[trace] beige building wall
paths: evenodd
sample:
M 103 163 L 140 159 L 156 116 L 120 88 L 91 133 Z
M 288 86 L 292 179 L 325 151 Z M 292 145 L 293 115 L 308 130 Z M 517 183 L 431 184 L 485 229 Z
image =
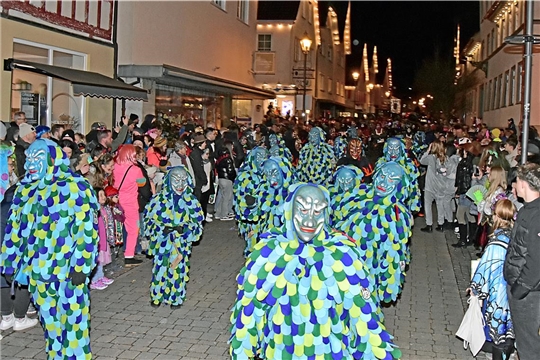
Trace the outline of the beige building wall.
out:
M 252 55 L 255 50 L 257 1 L 249 1 L 249 19 L 247 25 L 237 18 L 237 1 L 225 0 L 225 11 L 209 1 L 120 1 L 118 5 L 118 30 L 119 64 L 154 65 L 166 64 L 224 79 L 239 82 L 246 85 L 255 85 L 255 81 L 251 73 L 252 63 Z
M 100 73 L 110 77 L 114 75 L 113 67 L 114 61 L 114 51 L 113 47 L 75 37 L 12 20 L 0 17 L 0 55 L 2 60 L 13 56 L 13 39 L 19 39 L 47 45 L 87 54 L 86 60 L 87 64 L 86 70 Z M 101 121 L 112 126 L 112 100 L 85 97 L 86 103 L 84 117 L 85 131 L 89 131 L 92 123 L 96 121 Z M 12 72 L 6 71 L 0 71 L 0 120 L 11 121 L 11 82 Z

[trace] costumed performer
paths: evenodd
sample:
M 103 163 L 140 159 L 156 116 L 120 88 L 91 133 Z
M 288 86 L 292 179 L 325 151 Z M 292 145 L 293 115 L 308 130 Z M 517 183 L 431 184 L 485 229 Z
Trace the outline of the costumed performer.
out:
M 150 304 L 154 307 L 159 307 L 161 303 L 168 304 L 174 309 L 180 307 L 186 298 L 186 284 L 189 279 L 189 258 L 191 254 L 192 243 L 200 240 L 202 234 L 204 217 L 201 205 L 193 193 L 193 181 L 186 167 L 180 165 L 169 170 L 164 179 L 161 191 L 152 198 L 145 208 L 144 220 L 145 224 L 145 235 L 149 240 L 149 255 L 153 255 L 153 271 L 150 292 L 151 299 Z
M 365 198 L 365 195 L 368 190 L 368 186 L 366 184 L 362 184 L 363 173 L 358 167 L 350 165 L 344 165 L 338 167 L 333 176 L 333 185 L 329 187 L 330 199 L 330 223 L 332 227 L 346 219 L 350 211 L 358 208 L 360 201 Z
M 89 334 L 90 324 L 88 278 L 95 265 L 98 252 L 97 213 L 100 206 L 91 187 L 85 178 L 71 171 L 69 160 L 60 147 L 50 140 L 38 139 L 32 143 L 26 151 L 25 175 L 17 189 L 9 212 L 5 236 L 2 248 L 1 259 L 2 273 L 11 280 L 23 285 L 28 285 L 34 303 L 38 309 L 46 341 L 46 349 L 49 359 L 92 359 Z
M 322 129 L 318 127 L 315 127 L 310 130 L 308 137 L 309 142 L 301 149 L 297 169 L 297 175 L 299 181 L 321 185 L 325 185 L 330 181 L 335 164 L 334 152 L 332 146 L 326 143 L 324 133 Z
M 396 300 L 403 287 L 406 266 L 410 261 L 408 242 L 412 234 L 411 229 L 414 220 L 408 208 L 404 203 L 407 196 L 407 178 L 402 166 L 394 162 L 386 162 L 374 174 L 372 186 L 356 208 L 351 210 L 342 222 L 335 224 L 335 228 L 341 231 L 354 240 L 360 252 L 362 261 L 366 263 L 368 269 L 375 280 L 376 288 L 376 297 L 381 301 L 387 303 Z
M 273 229 L 262 236 L 237 278 L 238 285 L 237 298 L 232 310 L 231 323 L 230 353 L 233 359 L 252 359 L 256 357 L 264 359 L 397 359 L 401 357 L 401 353 L 392 342 L 392 337 L 381 322 L 376 300 L 371 293 L 373 285 L 353 243 L 341 234 L 331 231 L 328 226 L 328 213 L 329 195 L 324 187 L 311 184 L 295 184 L 290 187 L 290 192 L 284 205 L 285 223 L 282 229 Z

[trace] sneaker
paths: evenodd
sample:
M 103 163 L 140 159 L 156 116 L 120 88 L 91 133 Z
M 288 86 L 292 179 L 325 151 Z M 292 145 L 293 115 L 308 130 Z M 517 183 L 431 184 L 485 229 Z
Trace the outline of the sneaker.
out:
M 234 219 L 235 218 L 231 216 L 227 216 L 219 219 L 222 221 L 230 221 Z
M 214 220 L 212 218 L 209 214 L 207 215 L 205 220 L 207 221 L 205 222 L 211 222 Z
M 26 315 L 26 316 L 31 317 L 35 316 L 37 313 L 37 311 L 33 303 L 31 302 L 30 302 Z
M 91 283 L 90 285 L 90 289 L 99 290 L 103 290 L 107 288 L 108 286 L 101 281 L 101 279 L 100 279 L 96 281 Z
M 106 277 L 103 277 L 100 279 L 103 284 L 107 285 L 107 286 L 112 284 L 113 282 L 114 284 L 114 280 Z
M 20 319 L 15 319 L 15 322 L 13 326 L 13 330 L 16 331 L 20 331 L 28 329 L 37 325 L 39 321 L 37 320 L 39 319 L 31 319 L 25 316 L 24 318 Z
M 5 316 L 2 316 L 2 319 L 0 323 L 0 330 L 7 330 L 13 327 L 15 323 L 15 318 L 13 314 Z
M 232 213 L 228 213 L 227 216 L 234 217 L 235 215 L 235 213 L 231 212 Z
M 125 258 L 125 266 L 127 267 L 131 266 L 135 266 L 140 265 L 143 261 L 139 259 L 131 258 Z

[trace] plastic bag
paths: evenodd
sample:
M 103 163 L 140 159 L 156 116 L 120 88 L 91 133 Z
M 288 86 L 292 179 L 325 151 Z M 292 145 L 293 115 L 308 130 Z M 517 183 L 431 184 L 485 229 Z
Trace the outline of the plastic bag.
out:
M 481 349 L 486 340 L 484 330 L 484 319 L 481 310 L 480 301 L 477 296 L 471 295 L 468 300 L 469 306 L 467 311 L 464 316 L 459 328 L 456 333 L 456 336 L 464 340 L 464 349 L 468 346 L 473 356 L 476 356 Z

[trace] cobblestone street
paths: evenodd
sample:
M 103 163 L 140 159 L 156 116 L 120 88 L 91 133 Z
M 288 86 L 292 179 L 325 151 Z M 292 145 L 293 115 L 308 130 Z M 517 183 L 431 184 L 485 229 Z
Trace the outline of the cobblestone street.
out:
M 202 241 L 193 250 L 187 300 L 180 309 L 172 310 L 168 307 L 150 308 L 148 292 L 151 274 L 151 263 L 148 259 L 142 265 L 119 276 L 113 284 L 103 291 L 92 290 L 91 295 L 92 330 L 91 334 L 93 355 L 97 359 L 168 359 L 228 359 L 228 335 L 230 308 L 235 298 L 235 277 L 243 263 L 243 241 L 237 237 L 233 222 L 214 222 L 207 225 Z M 454 336 L 463 316 L 464 289 L 467 285 L 469 261 L 476 251 L 472 248 L 457 250 L 449 245 L 456 241 L 452 232 L 426 234 L 418 231 L 424 224 L 424 219 L 417 219 L 412 247 L 412 259 L 404 290 L 397 305 L 384 308 L 386 326 L 395 337 L 395 341 L 403 351 L 403 359 L 472 359 L 469 350 L 463 350 L 461 341 Z M 1 359 L 46 359 L 41 326 L 24 332 L 3 331 L 4 338 L 1 342 Z

